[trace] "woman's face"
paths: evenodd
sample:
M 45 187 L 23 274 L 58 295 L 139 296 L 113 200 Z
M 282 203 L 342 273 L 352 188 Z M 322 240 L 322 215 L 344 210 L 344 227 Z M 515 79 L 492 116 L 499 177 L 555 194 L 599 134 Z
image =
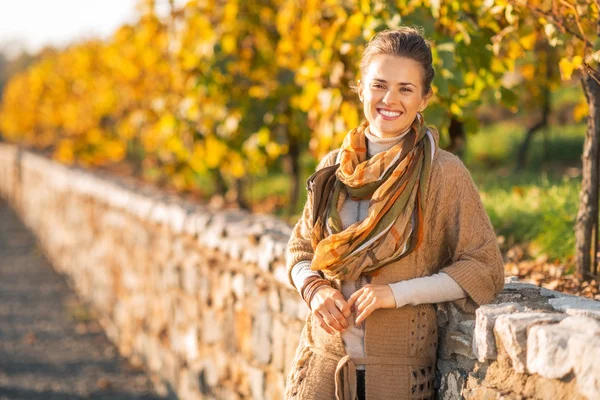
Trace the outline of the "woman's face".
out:
M 410 127 L 418 111 L 424 110 L 431 96 L 431 92 L 427 95 L 423 95 L 423 73 L 421 65 L 410 58 L 381 54 L 373 57 L 368 66 L 367 71 L 359 86 L 359 96 L 364 105 L 364 114 L 370 125 L 370 132 L 374 135 L 380 137 L 392 137 L 401 134 Z

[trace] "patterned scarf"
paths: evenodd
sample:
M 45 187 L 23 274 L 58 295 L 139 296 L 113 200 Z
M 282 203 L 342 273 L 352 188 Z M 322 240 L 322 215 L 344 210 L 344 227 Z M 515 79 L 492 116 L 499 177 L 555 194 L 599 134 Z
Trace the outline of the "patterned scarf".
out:
M 313 269 L 322 270 L 329 279 L 357 279 L 361 273 L 376 275 L 379 268 L 406 256 L 419 246 L 423 238 L 423 217 L 424 203 L 436 141 L 426 125 L 421 114 L 417 114 L 409 132 L 392 148 L 367 159 L 366 138 L 364 132 L 368 125 L 367 121 L 349 132 L 344 139 L 338 158 L 340 165 L 336 173 L 336 179 L 322 216 L 318 216 L 313 228 L 313 247 L 315 251 Z M 339 212 L 343 203 L 339 201 L 340 194 L 345 189 L 353 200 L 370 199 L 367 217 L 363 221 L 354 223 L 344 230 Z

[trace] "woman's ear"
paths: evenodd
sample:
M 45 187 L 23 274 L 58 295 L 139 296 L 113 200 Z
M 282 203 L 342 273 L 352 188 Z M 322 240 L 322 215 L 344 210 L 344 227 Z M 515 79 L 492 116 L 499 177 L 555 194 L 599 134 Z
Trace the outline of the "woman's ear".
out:
M 364 90 L 363 84 L 361 80 L 358 80 L 358 94 L 360 102 L 363 102 L 363 88 Z
M 424 97 L 419 108 L 419 112 L 421 112 L 425 110 L 428 105 L 429 102 L 433 96 L 433 91 L 431 88 L 429 91 Z

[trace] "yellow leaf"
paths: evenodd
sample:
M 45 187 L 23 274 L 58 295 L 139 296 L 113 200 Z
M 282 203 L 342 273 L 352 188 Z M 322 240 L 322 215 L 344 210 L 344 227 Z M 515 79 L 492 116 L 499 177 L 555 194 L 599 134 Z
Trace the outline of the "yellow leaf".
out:
M 581 56 L 577 55 L 572 58 L 571 62 L 575 70 L 581 67 L 583 62 L 583 60 Z
M 522 76 L 527 80 L 533 80 L 536 70 L 534 65 L 532 64 L 526 64 L 520 67 L 520 68 Z
M 566 58 L 562 58 L 559 62 L 559 67 L 561 75 L 562 80 L 568 80 L 570 79 L 575 68 L 574 64 L 569 60 Z
M 360 36 L 363 27 L 364 17 L 363 13 L 358 12 L 349 17 L 344 25 L 345 31 L 343 35 L 342 40 L 347 41 L 353 41 Z
M 249 88 L 248 93 L 249 96 L 254 98 L 263 99 L 267 97 L 269 92 L 266 88 L 262 86 L 254 85 Z
M 233 54 L 236 50 L 237 46 L 236 39 L 233 35 L 224 35 L 221 42 L 224 53 L 229 54 Z
M 537 36 L 535 31 L 533 31 L 533 32 L 520 38 L 519 41 L 525 50 L 532 50 L 534 47 L 536 40 Z
M 208 136 L 205 143 L 205 147 L 206 165 L 210 168 L 216 168 L 220 165 L 228 150 L 226 145 L 212 136 Z
M 271 159 L 275 159 L 281 154 L 281 150 L 279 145 L 277 143 L 271 142 L 269 143 L 268 143 L 266 147 L 266 151 L 268 155 Z
M 270 138 L 270 131 L 267 127 L 263 127 L 257 132 L 258 136 L 258 144 L 262 146 L 264 146 L 269 142 Z
M 452 103 L 450 107 L 450 111 L 451 111 L 453 115 L 460 116 L 462 115 L 462 109 L 456 103 Z
M 245 170 L 243 160 L 238 154 L 235 153 L 231 155 L 230 160 L 229 167 L 229 171 L 233 177 L 238 178 L 242 178 L 245 174 Z

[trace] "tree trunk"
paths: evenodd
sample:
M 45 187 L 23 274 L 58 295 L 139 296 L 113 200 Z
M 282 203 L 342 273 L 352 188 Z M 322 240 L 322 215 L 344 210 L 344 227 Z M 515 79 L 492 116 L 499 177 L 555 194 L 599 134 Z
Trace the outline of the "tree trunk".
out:
M 517 161 L 517 170 L 522 170 L 525 166 L 527 162 L 527 155 L 530 143 L 533 138 L 534 134 L 539 130 L 547 126 L 550 112 L 550 91 L 547 85 L 544 88 L 543 95 L 544 97 L 542 109 L 542 115 L 540 121 L 538 122 L 527 131 L 525 138 L 520 147 L 518 152 Z
M 230 187 L 225 196 L 227 201 L 236 205 L 239 209 L 250 210 L 250 207 L 244 196 L 245 180 L 242 178 L 235 180 L 231 188 Z
M 581 82 L 589 107 L 588 122 L 582 157 L 582 185 L 580 195 L 580 201 L 575 230 L 576 236 L 576 253 L 577 271 L 583 277 L 590 278 L 596 271 L 596 259 L 598 235 L 599 166 L 598 155 L 600 132 L 600 85 L 588 72 L 584 72 Z
M 448 132 L 449 132 L 450 144 L 447 149 L 447 150 L 461 158 L 463 154 L 466 142 L 466 138 L 463 123 L 457 119 L 453 116 L 451 120 Z
M 211 177 L 212 177 L 213 182 L 215 190 L 214 189 L 215 194 L 224 197 L 228 189 L 227 184 L 225 180 L 219 170 L 214 170 L 216 171 L 212 171 Z

